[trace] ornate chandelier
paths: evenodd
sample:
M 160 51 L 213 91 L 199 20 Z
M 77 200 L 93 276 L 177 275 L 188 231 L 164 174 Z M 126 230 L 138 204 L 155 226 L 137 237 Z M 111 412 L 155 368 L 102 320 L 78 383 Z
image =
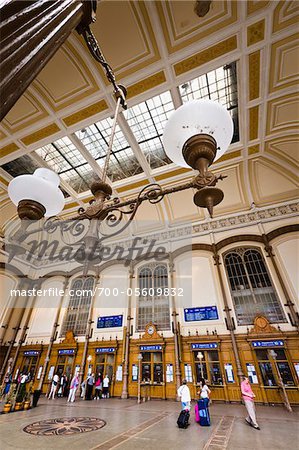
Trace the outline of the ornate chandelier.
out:
M 17 207 L 18 215 L 21 220 L 21 229 L 16 233 L 15 237 L 27 236 L 29 223 L 48 217 L 42 228 L 52 233 L 59 226 L 62 232 L 81 228 L 78 222 L 86 219 L 90 221 L 90 228 L 84 239 L 90 240 L 107 238 L 122 232 L 134 218 L 140 205 L 147 200 L 153 204 L 160 202 L 167 195 L 189 189 L 195 189 L 194 202 L 198 207 L 207 208 L 211 217 L 213 213 L 213 207 L 221 202 L 224 196 L 222 190 L 214 186 L 225 176 L 217 176 L 209 170 L 209 166 L 223 155 L 232 140 L 233 132 L 233 122 L 230 115 L 224 106 L 210 100 L 195 100 L 185 104 L 173 112 L 166 125 L 163 136 L 163 143 L 166 154 L 178 166 L 191 168 L 199 172 L 190 182 L 164 189 L 159 184 L 153 183 L 144 187 L 135 198 L 123 202 L 117 197 L 112 198 L 112 187 L 106 182 L 106 178 L 118 116 L 121 107 L 126 110 L 126 89 L 116 83 L 113 71 L 102 55 L 96 40 L 90 29 L 86 27 L 82 32 L 83 36 L 92 55 L 105 69 L 108 80 L 113 84 L 116 101 L 116 105 L 113 123 L 102 177 L 92 183 L 91 188 L 93 198 L 87 208 L 80 208 L 75 216 L 67 220 L 62 220 L 57 217 L 64 208 L 64 197 L 59 187 L 59 176 L 50 169 L 42 168 L 37 169 L 32 175 L 21 175 L 13 179 L 8 186 L 8 193 L 11 200 Z M 108 235 L 100 228 L 101 223 L 106 223 L 111 231 Z M 119 227 L 112 229 L 121 222 L 124 217 L 128 219 Z

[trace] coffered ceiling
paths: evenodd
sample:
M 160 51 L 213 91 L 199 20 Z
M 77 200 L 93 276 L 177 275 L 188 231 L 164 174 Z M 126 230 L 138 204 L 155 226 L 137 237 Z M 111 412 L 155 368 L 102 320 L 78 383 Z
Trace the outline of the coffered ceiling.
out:
M 201 19 L 194 14 L 194 1 L 101 1 L 98 6 L 97 21 L 92 27 L 101 49 L 115 72 L 118 81 L 128 88 L 128 111 L 120 114 L 114 148 L 108 174 L 115 194 L 123 199 L 132 198 L 146 183 L 155 182 L 168 186 L 190 179 L 193 175 L 192 170 L 179 168 L 166 157 L 161 142 L 163 128 L 171 112 L 187 99 L 210 96 L 222 102 L 229 108 L 238 128 L 228 152 L 213 165 L 214 171 L 229 176 L 220 184 L 226 198 L 213 212 L 216 217 L 249 210 L 253 202 L 258 206 L 275 204 L 294 199 L 298 193 L 298 90 L 299 34 L 297 30 L 299 3 L 295 1 L 213 1 L 209 13 Z M 16 213 L 7 196 L 7 186 L 11 178 L 19 173 L 32 173 L 37 166 L 49 166 L 60 174 L 62 187 L 66 198 L 65 215 L 71 214 L 80 206 L 86 206 L 91 197 L 88 189 L 94 173 L 100 177 L 103 166 L 115 104 L 111 89 L 101 68 L 91 57 L 82 39 L 74 32 L 10 111 L 0 125 L 0 189 L 1 229 Z M 167 197 L 158 205 L 141 205 L 139 216 L 145 227 L 156 228 L 203 220 L 208 216 L 193 204 L 192 192 L 185 191 Z

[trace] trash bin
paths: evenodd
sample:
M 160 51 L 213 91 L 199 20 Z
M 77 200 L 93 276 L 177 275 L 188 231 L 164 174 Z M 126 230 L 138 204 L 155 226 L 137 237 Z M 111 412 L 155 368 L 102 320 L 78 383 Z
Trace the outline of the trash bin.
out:
M 33 394 L 33 396 L 32 407 L 36 407 L 40 396 L 41 394 L 41 390 L 35 390 Z

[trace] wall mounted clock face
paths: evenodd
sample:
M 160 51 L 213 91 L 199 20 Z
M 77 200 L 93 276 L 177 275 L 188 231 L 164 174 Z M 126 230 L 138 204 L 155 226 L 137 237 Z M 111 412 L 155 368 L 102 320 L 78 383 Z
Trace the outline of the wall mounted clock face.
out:
M 153 335 L 155 332 L 155 326 L 153 325 L 149 325 L 147 328 L 147 332 L 149 335 Z

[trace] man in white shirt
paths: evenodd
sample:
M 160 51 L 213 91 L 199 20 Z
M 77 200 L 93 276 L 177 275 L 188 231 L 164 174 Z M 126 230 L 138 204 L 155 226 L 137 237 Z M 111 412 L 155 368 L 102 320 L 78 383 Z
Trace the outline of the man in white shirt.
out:
M 109 385 L 110 381 L 108 375 L 106 375 L 103 381 L 103 397 L 105 398 L 109 398 Z
M 55 395 L 57 387 L 59 381 L 59 377 L 58 374 L 55 374 L 52 381 L 50 393 L 48 397 L 48 399 L 50 399 L 52 395 L 52 399 L 56 398 L 55 397 Z
M 187 381 L 185 378 L 182 382 L 182 384 L 179 388 L 177 392 L 178 397 L 181 399 L 182 406 L 182 410 L 184 410 L 185 409 L 190 411 L 190 407 L 191 397 L 189 388 L 187 385 Z

